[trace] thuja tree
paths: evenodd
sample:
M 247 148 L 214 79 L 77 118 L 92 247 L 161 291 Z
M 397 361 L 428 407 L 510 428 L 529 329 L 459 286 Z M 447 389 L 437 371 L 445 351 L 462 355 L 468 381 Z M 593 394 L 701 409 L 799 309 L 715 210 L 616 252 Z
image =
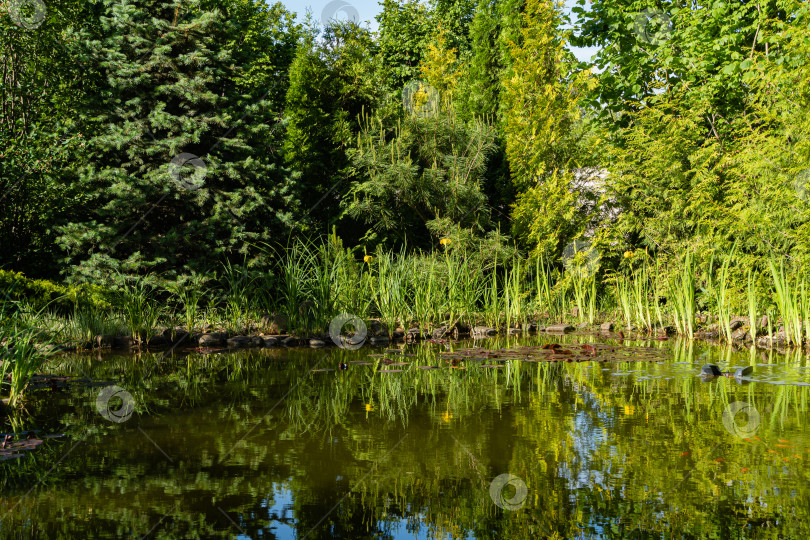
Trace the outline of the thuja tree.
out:
M 214 260 L 243 252 L 251 243 L 267 239 L 281 228 L 292 225 L 292 216 L 285 206 L 296 190 L 279 164 L 285 73 L 296 47 L 297 31 L 290 14 L 279 5 L 269 7 L 253 0 L 230 0 L 226 2 L 188 1 L 101 0 L 103 11 L 98 38 L 88 42 L 93 64 L 90 69 L 102 72 L 104 84 L 90 100 L 82 122 L 89 134 L 87 164 L 80 172 L 81 209 L 61 231 L 60 244 L 66 251 L 71 274 L 77 279 L 104 281 L 115 271 L 172 273 L 211 264 Z
M 319 39 L 312 34 L 308 35 L 299 48 L 290 69 L 290 83 L 286 98 L 286 133 L 283 148 L 285 160 L 302 189 L 298 202 L 301 209 L 301 222 L 310 229 L 326 233 L 335 222 L 340 212 L 338 206 L 340 199 L 348 190 L 352 173 L 347 150 L 354 145 L 359 128 L 358 115 L 374 107 L 381 96 L 381 78 L 375 53 L 376 47 L 369 31 L 351 23 L 336 23 L 327 27 Z M 351 227 L 342 227 L 342 232 L 351 234 Z
M 745 267 L 767 268 L 766 261 L 775 258 L 793 262 L 798 267 L 808 262 L 808 226 L 810 214 L 806 187 L 808 163 L 807 32 L 808 8 L 804 2 L 783 1 L 758 4 L 722 3 L 683 9 L 667 4 L 667 25 L 654 41 L 648 34 L 626 34 L 626 24 L 610 38 L 615 42 L 599 54 L 606 68 L 598 91 L 608 108 L 618 110 L 622 131 L 605 115 L 611 174 L 605 195 L 625 208 L 618 220 L 601 230 L 607 242 L 625 250 L 640 245 L 672 255 L 688 247 L 707 260 L 736 246 L 735 257 Z M 621 15 L 617 2 L 598 1 L 589 32 Z M 639 69 L 613 69 L 625 65 Z
M 557 254 L 567 241 L 581 233 L 591 217 L 579 207 L 579 197 L 571 185 L 571 170 L 588 164 L 588 157 L 581 149 L 588 131 L 582 128 L 578 100 L 591 84 L 589 71 L 575 72 L 573 56 L 565 48 L 567 34 L 559 30 L 561 22 L 561 5 L 553 0 L 526 0 L 517 30 L 506 41 L 509 53 L 508 66 L 503 72 L 501 96 L 502 120 L 512 181 L 518 194 L 513 213 L 513 234 L 526 248 L 536 254 Z

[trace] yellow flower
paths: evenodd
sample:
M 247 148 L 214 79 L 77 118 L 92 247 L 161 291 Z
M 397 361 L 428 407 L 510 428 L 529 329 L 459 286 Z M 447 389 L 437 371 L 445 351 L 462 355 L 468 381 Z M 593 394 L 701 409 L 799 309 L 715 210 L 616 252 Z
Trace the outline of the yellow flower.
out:
M 634 406 L 630 405 L 625 405 L 624 408 L 624 413 L 626 416 L 630 416 L 634 414 Z
M 440 244 L 444 246 L 447 246 L 451 244 L 452 243 L 451 239 L 447 238 L 443 238 L 441 239 L 440 240 Z
M 369 255 L 365 255 L 363 259 L 365 263 L 369 263 L 370 264 L 373 260 L 373 256 Z
M 452 418 L 453 418 L 453 414 L 449 412 L 445 412 L 443 413 L 442 414 L 442 419 L 445 423 L 449 423 Z
M 629 258 L 633 257 L 634 253 L 630 251 L 626 251 L 625 253 L 624 251 L 624 258 L 628 259 Z
M 373 404 L 369 403 L 367 403 L 366 405 L 365 403 L 365 408 L 366 412 L 369 412 L 374 410 L 374 408 Z

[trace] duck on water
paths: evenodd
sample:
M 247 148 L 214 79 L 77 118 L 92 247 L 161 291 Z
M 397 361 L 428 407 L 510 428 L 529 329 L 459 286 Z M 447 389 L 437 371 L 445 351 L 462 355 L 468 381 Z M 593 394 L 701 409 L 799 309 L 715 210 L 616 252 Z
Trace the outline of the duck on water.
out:
M 711 364 L 705 364 L 701 370 L 701 376 L 706 377 L 718 377 L 723 376 L 737 378 L 741 378 L 746 377 L 752 373 L 753 373 L 753 366 L 748 366 L 736 369 L 735 373 L 729 372 L 723 373 L 717 365 Z

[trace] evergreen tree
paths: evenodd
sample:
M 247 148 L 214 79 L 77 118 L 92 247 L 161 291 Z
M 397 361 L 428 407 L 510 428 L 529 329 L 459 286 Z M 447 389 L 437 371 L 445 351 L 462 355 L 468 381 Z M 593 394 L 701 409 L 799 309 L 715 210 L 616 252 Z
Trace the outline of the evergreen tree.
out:
M 387 127 L 382 119 L 370 118 L 364 123 L 358 146 L 351 154 L 361 180 L 356 181 L 343 203 L 349 215 L 361 220 L 370 227 L 364 239 L 367 243 L 406 244 L 413 247 L 430 248 L 433 244 L 431 233 L 440 229 L 463 228 L 479 233 L 485 231 L 490 222 L 486 196 L 481 190 L 482 176 L 486 169 L 487 158 L 493 150 L 494 128 L 481 121 L 462 122 L 454 115 L 451 108 L 430 115 L 408 114 L 397 126 Z
M 73 44 L 78 38 L 76 29 L 94 17 L 91 7 L 75 1 L 55 1 L 39 12 L 36 4 L 15 3 L 10 6 L 4 3 L 0 11 L 0 268 L 11 268 L 35 277 L 51 275 L 58 270 L 54 226 L 73 211 L 73 172 L 83 158 L 81 134 L 77 128 L 74 111 L 81 109 L 81 97 L 99 81 L 92 72 L 76 77 L 83 55 L 74 53 Z M 23 10 L 8 17 L 16 7 Z
M 558 30 L 560 25 L 560 5 L 554 0 L 527 0 L 521 19 L 519 37 L 507 41 L 510 53 L 509 67 L 504 71 L 501 103 L 506 149 L 513 183 L 518 193 L 514 214 L 514 231 L 516 238 L 526 242 L 527 247 L 537 253 L 556 252 L 567 239 L 578 233 L 588 218 L 576 210 L 577 197 L 570 185 L 570 169 L 581 166 L 576 160 L 576 126 L 580 115 L 577 100 L 587 87 L 588 72 L 575 73 L 572 54 L 565 49 L 566 35 Z
M 164 0 L 105 0 L 99 38 L 89 44 L 105 83 L 89 105 L 84 124 L 93 135 L 88 142 L 88 164 L 81 172 L 82 212 L 64 227 L 59 242 L 68 253 L 69 272 L 77 279 L 104 281 L 115 271 L 176 273 L 213 264 L 212 260 L 246 251 L 251 242 L 267 240 L 285 227 L 293 227 L 293 215 L 286 205 L 297 193 L 279 163 L 281 101 L 277 97 L 284 94 L 285 73 L 297 36 L 291 15 L 278 5 L 269 7 L 253 0 L 223 2 Z
M 464 92 L 459 97 L 465 100 L 460 105 L 466 116 L 490 117 L 494 120 L 497 110 L 500 86 L 499 82 L 502 66 L 497 50 L 497 42 L 499 31 L 498 19 L 495 11 L 495 2 L 491 0 L 479 0 L 470 29 L 471 51 L 464 83 L 466 87 Z
M 397 94 L 405 84 L 418 77 L 419 69 L 433 25 L 432 14 L 426 6 L 417 0 L 382 0 L 383 11 L 376 17 L 379 24 L 379 56 L 385 75 L 386 89 Z
M 301 218 L 307 226 L 326 233 L 340 216 L 339 201 L 349 188 L 351 172 L 346 150 L 355 144 L 359 129 L 358 118 L 361 113 L 374 107 L 381 98 L 381 82 L 380 71 L 375 60 L 375 46 L 370 32 L 352 23 L 336 23 L 327 27 L 321 40 L 316 40 L 314 35 L 309 35 L 301 45 L 290 68 L 290 85 L 286 97 L 286 111 L 287 129 L 284 144 L 284 155 L 287 163 L 301 187 L 298 201 L 302 210 Z

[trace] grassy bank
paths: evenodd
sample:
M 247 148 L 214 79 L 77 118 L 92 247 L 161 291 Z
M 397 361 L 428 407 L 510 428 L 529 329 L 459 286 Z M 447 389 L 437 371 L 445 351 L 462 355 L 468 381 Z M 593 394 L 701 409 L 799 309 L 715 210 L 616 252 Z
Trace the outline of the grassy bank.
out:
M 411 253 L 379 250 L 371 254 L 345 248 L 335 235 L 320 243 L 295 241 L 285 249 L 264 249 L 265 268 L 226 264 L 205 275 L 192 274 L 168 283 L 155 276 L 117 276 L 111 287 L 68 287 L 27 280 L 22 275 L 6 273 L 1 326 L 4 391 L 14 403 L 31 373 L 36 372 L 49 350 L 109 347 L 116 336 L 127 346 L 168 345 L 183 333 L 186 346 L 196 346 L 197 335 L 220 330 L 234 335 L 289 334 L 302 338 L 327 336 L 330 322 L 341 312 L 380 322 L 383 334 L 420 328 L 419 336 L 437 329 L 467 331 L 479 325 L 499 331 L 562 322 L 584 326 L 613 321 L 618 329 L 653 335 L 667 333 L 714 338 L 728 342 L 736 340 L 803 347 L 810 338 L 810 303 L 804 274 L 772 260 L 765 271 L 735 265 L 735 254 L 700 256 L 690 253 L 666 259 L 639 252 L 602 257 L 580 245 L 566 251 L 561 260 L 522 257 L 518 253 L 477 249 L 445 238 L 436 251 Z

